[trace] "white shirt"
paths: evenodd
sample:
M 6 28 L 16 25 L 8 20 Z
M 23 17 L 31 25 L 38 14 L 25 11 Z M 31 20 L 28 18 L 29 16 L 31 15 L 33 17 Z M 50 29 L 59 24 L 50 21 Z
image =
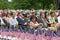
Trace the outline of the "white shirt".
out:
M 58 23 L 60 23 L 60 16 L 58 16 L 57 19 L 58 19 Z
M 3 20 L 0 16 L 1 24 L 5 24 L 3 21 Z
M 9 20 L 9 24 L 12 25 L 10 26 L 18 24 L 17 20 L 15 19 L 17 18 L 12 18 L 12 16 Z

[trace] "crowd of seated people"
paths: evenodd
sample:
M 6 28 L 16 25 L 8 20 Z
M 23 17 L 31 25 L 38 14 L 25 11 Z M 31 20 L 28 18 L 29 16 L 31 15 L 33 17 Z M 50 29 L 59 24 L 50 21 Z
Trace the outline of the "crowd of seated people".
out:
M 60 27 L 60 14 L 58 10 L 54 11 L 49 11 L 51 10 L 47 11 L 49 10 L 3 10 L 1 11 L 0 9 L 0 24 L 1 28 L 0 26 L 1 29 L 2 27 L 10 29 L 11 27 L 11 29 L 15 29 L 16 28 L 21 30 L 22 29 L 28 31 L 29 29 L 33 30 L 31 29 L 38 30 L 45 30 L 43 29 L 48 30 L 53 30 L 55 32 L 59 31 L 58 30 L 59 25 Z

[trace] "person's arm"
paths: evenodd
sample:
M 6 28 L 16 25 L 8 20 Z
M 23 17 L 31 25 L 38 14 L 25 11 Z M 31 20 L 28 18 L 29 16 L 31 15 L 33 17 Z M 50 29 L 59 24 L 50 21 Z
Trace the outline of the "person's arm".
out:
M 9 23 L 9 18 L 5 18 L 5 22 L 8 23 Z
M 9 22 L 10 26 L 14 25 L 13 24 L 13 22 L 11 18 L 10 17 Z
M 15 22 L 17 26 L 18 24 L 18 22 L 15 18 Z
M 18 22 L 15 18 L 15 23 L 14 27 L 18 27 Z
M 24 25 L 27 25 L 29 23 L 25 22 Z
M 33 24 L 35 23 L 30 22 L 30 25 L 35 28 L 39 25 L 37 25 Z
M 16 18 L 19 25 L 23 25 L 24 24 L 23 21 L 23 19 L 22 21 L 19 17 L 17 18 Z

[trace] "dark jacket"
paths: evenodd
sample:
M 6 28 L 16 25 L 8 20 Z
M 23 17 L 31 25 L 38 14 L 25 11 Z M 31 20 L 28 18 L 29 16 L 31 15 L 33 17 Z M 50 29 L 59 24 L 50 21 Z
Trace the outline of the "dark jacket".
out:
M 18 25 L 23 25 L 24 24 L 24 20 L 23 20 L 19 17 L 16 18 L 18 22 Z

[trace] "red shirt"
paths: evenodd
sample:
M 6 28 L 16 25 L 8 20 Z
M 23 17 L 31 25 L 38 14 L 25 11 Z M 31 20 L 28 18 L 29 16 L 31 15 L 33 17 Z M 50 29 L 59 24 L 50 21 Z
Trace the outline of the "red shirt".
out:
M 2 17 L 5 17 L 6 15 L 6 13 L 2 13 Z

